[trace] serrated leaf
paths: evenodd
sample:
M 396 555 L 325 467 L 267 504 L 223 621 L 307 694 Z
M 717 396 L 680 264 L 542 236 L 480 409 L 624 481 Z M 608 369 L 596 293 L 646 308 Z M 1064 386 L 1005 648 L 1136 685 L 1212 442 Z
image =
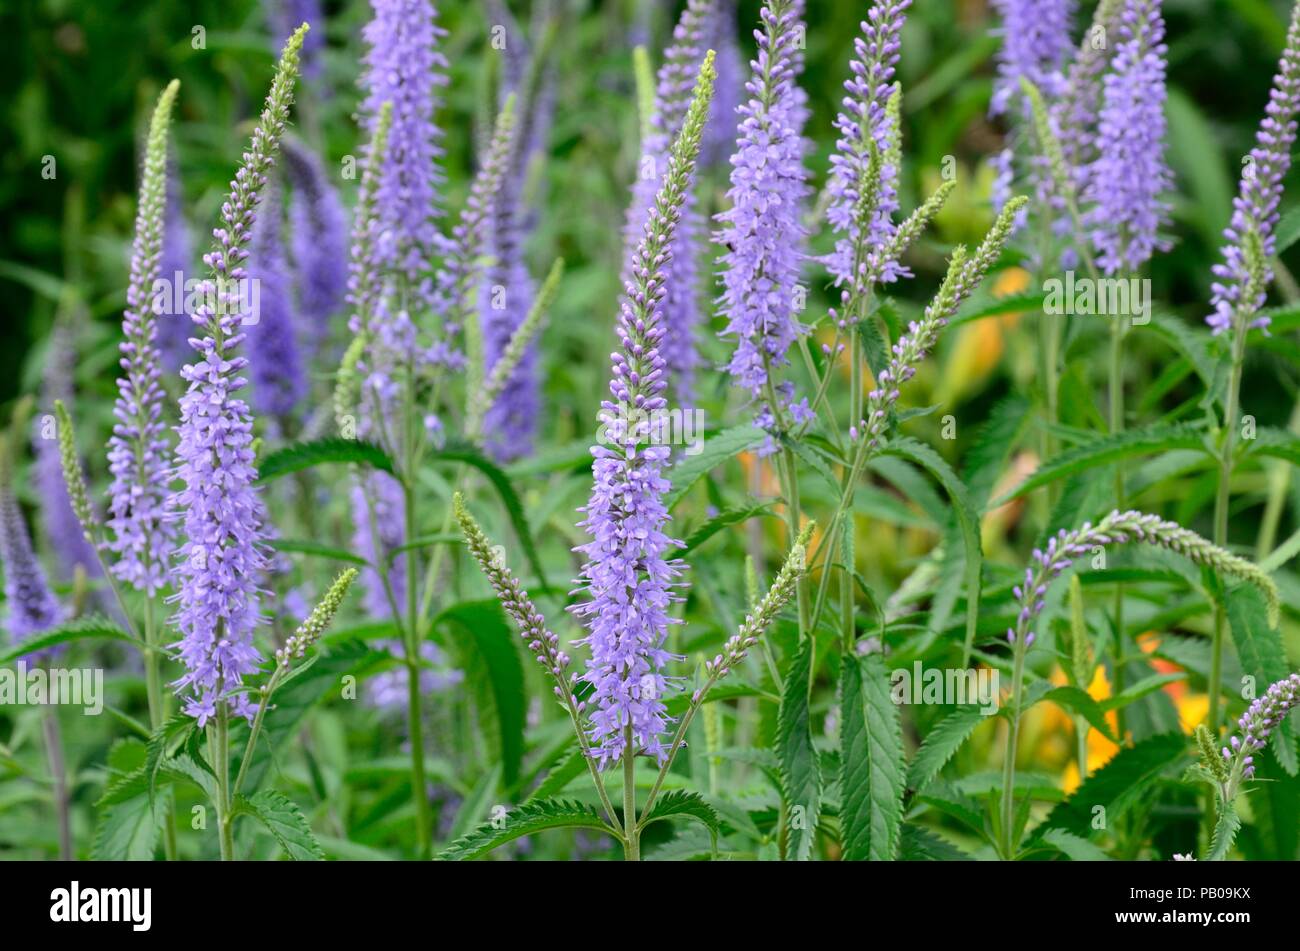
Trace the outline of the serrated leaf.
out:
M 640 819 L 640 826 L 644 828 L 655 822 L 678 818 L 690 818 L 702 824 L 708 829 L 715 851 L 721 823 L 715 810 L 698 793 L 682 789 L 674 789 L 658 797 L 648 814 Z
M 33 652 L 80 640 L 100 638 L 135 643 L 139 642 L 116 623 L 97 615 L 74 620 L 27 639 L 0 654 L 0 664 L 8 664 Z
M 978 513 L 983 511 L 997 481 L 1005 469 L 1007 462 L 1032 418 L 1028 402 L 1021 397 L 1013 395 L 1005 398 L 995 405 L 987 420 L 977 433 L 970 448 L 965 454 L 963 474 L 972 505 Z
M 394 464 L 382 447 L 364 440 L 335 437 L 325 437 L 320 439 L 297 443 L 274 451 L 262 459 L 258 465 L 258 483 L 264 483 L 289 474 L 306 470 L 325 463 L 349 463 L 363 465 L 389 473 L 395 472 Z
M 937 775 L 978 726 L 987 719 L 980 707 L 964 706 L 957 708 L 931 729 L 918 749 L 907 774 L 907 787 L 919 793 Z
M 1182 733 L 1155 734 L 1131 747 L 1123 748 L 1106 764 L 1087 778 L 1069 798 L 1055 806 L 1040 828 L 1042 834 L 1056 827 L 1086 838 L 1091 834 L 1095 807 L 1104 807 L 1107 828 L 1113 828 L 1116 820 L 1145 795 L 1151 783 L 1187 756 L 1189 740 Z
M 1300 436 L 1287 431 L 1269 427 L 1259 427 L 1255 438 L 1246 442 L 1246 449 L 1249 454 L 1265 456 L 1284 460 L 1292 465 L 1300 466 Z
M 489 820 L 489 813 L 496 797 L 496 791 L 501 781 L 501 767 L 499 763 L 483 774 L 465 798 L 455 816 L 449 838 L 453 840 L 459 839 L 481 823 Z
M 511 809 L 501 818 L 481 825 L 438 854 L 437 859 L 445 861 L 460 861 L 476 858 L 512 840 L 548 829 L 573 827 L 594 829 L 613 835 L 612 831 L 598 815 L 593 807 L 574 801 L 548 800 L 531 801 Z
M 166 788 L 151 800 L 143 767 L 110 788 L 97 804 L 98 818 L 91 854 L 92 859 L 99 861 L 145 861 L 153 859 L 160 832 L 170 809 L 171 789 Z
M 1269 628 L 1267 611 L 1263 597 L 1254 586 L 1242 584 L 1229 589 L 1226 595 L 1229 626 L 1244 673 L 1254 677 L 1256 696 L 1262 696 L 1268 686 L 1288 676 L 1290 671 L 1280 631 Z M 1283 766 L 1291 776 L 1297 774 L 1297 764 L 1294 750 L 1295 736 L 1289 717 L 1282 721 L 1274 732 L 1273 748 Z
M 1232 803 L 1219 803 L 1219 814 L 1215 824 L 1209 853 L 1206 858 L 1207 861 L 1222 861 L 1226 859 L 1231 849 L 1241 825 L 1240 819 Z
M 968 861 L 971 857 L 961 850 L 930 830 L 914 823 L 905 823 L 902 828 L 900 852 L 900 861 Z
M 1111 857 L 1089 840 L 1075 835 L 1062 829 L 1051 829 L 1043 835 L 1042 840 L 1064 854 L 1073 861 L 1112 861 Z
M 234 815 L 247 814 L 257 819 L 272 835 L 289 858 L 298 861 L 324 860 L 325 854 L 298 805 L 282 794 L 273 790 L 263 790 L 249 797 L 238 796 L 233 809 Z
M 745 423 L 705 437 L 702 451 L 694 455 L 685 455 L 667 471 L 667 475 L 673 485 L 664 501 L 665 506 L 670 510 L 684 497 L 698 480 L 717 466 L 739 454 L 760 444 L 768 435 L 751 423 Z
M 844 861 L 891 861 L 898 857 L 902 821 L 905 765 L 899 709 L 890 696 L 889 675 L 881 655 L 873 654 L 863 657 L 844 657 L 841 666 L 841 840 Z
M 529 797 L 527 801 L 548 799 L 563 791 L 567 786 L 581 775 L 588 772 L 586 757 L 581 748 L 575 746 L 564 760 L 551 769 L 543 780 Z
M 1044 463 L 1032 474 L 1016 487 L 989 504 L 990 510 L 1012 501 L 1056 480 L 1131 457 L 1174 449 L 1204 449 L 1204 433 L 1190 425 L 1157 424 L 1148 427 L 1129 429 L 1116 434 L 1108 434 L 1063 451 Z
M 1146 677 L 1124 689 L 1119 694 L 1100 700 L 1098 704 L 1102 711 L 1111 711 L 1127 705 L 1172 683 L 1179 682 L 1187 678 L 1187 674 L 1182 672 L 1163 674 L 1156 674 Z
M 505 785 L 512 786 L 518 778 L 524 750 L 524 733 L 527 701 L 523 668 L 515 642 L 518 636 L 506 620 L 496 599 L 458 603 L 439 614 L 433 623 L 450 632 L 460 667 L 467 671 L 466 686 L 474 692 L 485 735 L 501 762 Z
M 817 756 L 813 746 L 810 717 L 809 684 L 813 645 L 812 639 L 805 638 L 787 671 L 779 712 L 776 743 L 783 796 L 787 807 L 788 858 L 801 861 L 811 858 L 821 804 L 822 783 Z
M 191 717 L 181 712 L 176 712 L 152 733 L 146 745 L 146 754 L 144 768 L 151 798 L 157 782 L 157 778 L 165 761 L 175 754 L 188 737 L 190 731 L 195 729 L 196 721 Z

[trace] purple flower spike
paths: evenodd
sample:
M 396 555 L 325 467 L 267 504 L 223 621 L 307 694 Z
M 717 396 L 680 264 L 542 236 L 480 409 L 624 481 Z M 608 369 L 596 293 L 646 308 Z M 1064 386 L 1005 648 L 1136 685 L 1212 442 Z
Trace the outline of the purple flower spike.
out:
M 296 312 L 298 336 L 312 353 L 320 350 L 316 342 L 325 339 L 329 326 L 329 319 L 343 304 L 347 288 L 347 273 L 338 264 L 348 256 L 346 218 L 338 193 L 329 179 L 319 157 L 294 140 L 286 140 L 284 147 L 285 167 L 294 190 L 290 204 L 291 250 L 298 295 Z
M 35 555 L 27 525 L 13 491 L 9 454 L 13 448 L 4 441 L 0 446 L 0 516 L 0 565 L 4 572 L 4 585 L 7 614 L 6 625 L 13 643 L 18 644 L 62 621 L 62 611 L 49 587 L 43 570 Z M 28 655 L 36 659 L 47 657 L 51 651 Z
M 711 54 L 705 58 L 694 98 L 668 159 L 664 181 L 646 219 L 644 235 L 633 256 L 617 326 L 620 346 L 612 357 L 611 398 L 601 403 L 602 440 L 592 451 L 594 484 L 581 526 L 593 539 L 578 549 L 586 556 L 580 586 L 588 599 L 569 608 L 590 631 L 584 640 L 591 652 L 583 678 L 594 686 L 590 712 L 592 751 L 602 768 L 638 751 L 662 760 L 668 754 L 662 737 L 670 722 L 663 699 L 669 684 L 662 671 L 672 656 L 664 648 L 681 565 L 667 556 L 675 544 L 666 534 L 669 517 L 664 498 L 671 485 L 663 475 L 670 447 L 652 442 L 646 416 L 666 408 L 667 363 L 660 350 L 667 329 L 661 321 L 678 212 L 690 187 L 715 76 Z
M 1215 336 L 1248 321 L 1250 327 L 1267 329 L 1269 318 L 1256 316 L 1266 300 L 1266 288 L 1273 275 L 1268 263 L 1273 255 L 1283 181 L 1291 163 L 1291 151 L 1297 136 L 1297 114 L 1300 110 L 1300 4 L 1293 11 L 1287 38 L 1262 122 L 1256 134 L 1256 144 L 1243 167 L 1238 196 L 1234 197 L 1232 218 L 1224 233 L 1223 261 L 1212 268 L 1217 279 L 1212 285 L 1211 313 L 1206 319 Z M 1246 252 L 1247 234 L 1253 231 L 1260 243 L 1261 259 L 1253 264 Z M 1257 289 L 1251 301 L 1242 299 L 1252 285 Z M 1258 279 L 1252 277 L 1252 268 L 1259 269 Z
M 991 102 L 991 112 L 995 115 L 1004 113 L 1012 98 L 1019 94 L 1021 76 L 1026 78 L 1043 93 L 1045 99 L 1051 101 L 1063 91 L 1065 84 L 1063 68 L 1070 54 L 1073 33 L 1072 26 L 1076 5 L 1075 0 L 993 0 L 993 5 L 1002 21 L 1002 26 L 994 32 L 1003 39 L 998 52 L 998 77 Z
M 893 80 L 900 53 L 900 34 L 911 0 L 876 0 L 861 27 L 863 35 L 855 40 L 851 76 L 844 84 L 847 94 L 834 124 L 840 135 L 831 161 L 829 222 L 839 236 L 834 253 L 825 262 L 839 284 L 852 284 L 862 277 L 857 267 L 868 268 L 867 257 L 875 258 L 872 270 L 883 284 L 910 274 L 895 261 L 884 260 L 882 255 L 897 229 L 892 216 L 898 211 L 897 184 L 899 171 L 893 146 L 899 131 L 890 115 L 889 103 L 896 90 Z M 876 188 L 875 210 L 866 235 L 857 222 L 859 200 L 867 188 Z M 870 148 L 873 142 L 881 161 L 873 182 L 870 167 Z
M 1157 249 L 1168 247 L 1157 239 L 1157 230 L 1167 221 L 1168 205 L 1159 197 L 1172 186 L 1172 176 L 1164 159 L 1166 47 L 1159 0 L 1126 0 L 1118 25 L 1118 43 L 1111 72 L 1105 77 L 1097 140 L 1098 157 L 1086 175 L 1084 198 L 1094 204 L 1086 217 L 1100 266 L 1109 274 L 1140 269 Z
M 252 438 L 252 415 L 238 392 L 247 384 L 240 374 L 249 361 L 236 353 L 243 340 L 244 297 L 228 283 L 246 278 L 245 260 L 258 205 L 285 129 L 305 28 L 300 28 L 287 42 L 260 119 L 222 210 L 222 224 L 214 230 L 215 248 L 203 258 L 214 277 L 206 282 L 205 303 L 193 317 L 200 335 L 192 340 L 199 359 L 181 372 L 189 387 L 181 400 L 177 475 L 185 487 L 171 499 L 174 509 L 183 514 L 184 528 L 176 568 L 179 584 L 175 622 L 183 637 L 175 646 L 187 671 L 176 683 L 187 713 L 204 725 L 223 703 L 238 714 L 253 714 L 246 692 L 239 690 L 244 676 L 257 670 L 261 657 L 253 642 L 259 618 L 257 580 L 268 565 L 262 546 L 264 511 L 257 491 Z
M 442 245 L 435 222 L 441 213 L 438 191 L 444 178 L 440 168 L 442 131 L 434 124 L 434 114 L 440 103 L 436 90 L 447 83 L 445 58 L 435 46 L 446 32 L 436 25 L 434 6 L 427 0 L 372 0 L 373 18 L 362 31 L 369 48 L 362 85 L 366 94 L 361 109 L 366 130 L 371 133 L 384 102 L 392 102 L 392 119 L 377 192 L 378 231 L 375 252 L 377 263 L 400 274 L 414 298 L 433 305 L 435 298 L 431 280 L 431 262 Z
M 281 190 L 273 181 L 266 190 L 265 204 L 252 231 L 249 275 L 257 284 L 258 313 L 255 322 L 247 319 L 254 406 L 260 414 L 271 417 L 281 423 L 291 418 L 306 395 L 308 386 L 295 323 L 291 281 L 288 273 L 283 240 Z
M 785 365 L 789 348 L 805 330 L 798 321 L 797 301 L 806 230 L 802 221 L 803 206 L 810 191 L 803 162 L 808 146 L 801 132 L 807 117 L 806 96 L 795 83 L 804 63 L 796 44 L 802 32 L 803 0 L 769 0 L 761 12 L 763 29 L 756 31 L 759 57 L 751 63 L 752 76 L 746 86 L 751 98 L 740 108 L 739 146 L 731 162 L 730 209 L 716 217 L 723 225 L 715 240 L 725 246 L 722 305 L 729 321 L 722 336 L 735 338 L 735 351 L 727 368 L 735 385 L 743 387 L 760 406 L 757 424 L 770 430 L 779 423 L 775 415 L 787 406 L 792 389 L 776 390 L 784 399 L 778 408 L 768 405 L 768 369 Z

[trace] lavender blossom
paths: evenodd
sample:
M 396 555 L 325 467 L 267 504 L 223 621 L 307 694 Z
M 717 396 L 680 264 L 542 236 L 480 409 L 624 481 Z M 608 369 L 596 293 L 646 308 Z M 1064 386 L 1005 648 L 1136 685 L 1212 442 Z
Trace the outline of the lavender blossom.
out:
M 171 506 L 183 515 L 184 529 L 176 567 L 179 583 L 177 624 L 183 639 L 175 645 L 187 672 L 175 683 L 187 714 L 197 717 L 201 727 L 218 712 L 218 703 L 248 717 L 254 712 L 240 686 L 244 677 L 257 669 L 261 657 L 252 640 L 259 618 L 257 579 L 268 565 L 260 543 L 265 534 L 263 504 L 256 490 L 251 412 L 238 393 L 247 383 L 239 374 L 249 363 L 237 351 L 244 338 L 240 295 L 229 290 L 229 282 L 246 279 L 245 260 L 258 205 L 287 122 L 302 41 L 307 29 L 304 24 L 287 42 L 259 121 L 222 210 L 222 224 L 214 230 L 215 248 L 203 258 L 214 277 L 205 283 L 205 303 L 193 317 L 203 336 L 192 341 L 200 360 L 181 371 L 189 387 L 181 402 L 177 475 L 185 487 L 171 498 Z
M 378 264 L 399 274 L 413 298 L 432 305 L 431 263 L 441 244 L 435 221 L 441 213 L 437 200 L 443 177 L 440 167 L 442 131 L 434 124 L 434 114 L 440 103 L 436 90 L 447 83 L 445 58 L 435 46 L 445 32 L 435 24 L 436 12 L 429 0 L 372 0 L 373 18 L 362 31 L 369 48 L 365 58 L 366 72 L 361 82 L 366 94 L 361 107 L 365 128 L 372 133 L 384 103 L 392 103 L 392 120 L 381 173 L 377 177 L 377 212 L 379 224 L 374 252 Z
M 589 629 L 584 641 L 592 651 L 583 678 L 593 685 L 591 724 L 592 754 L 603 767 L 638 751 L 662 761 L 667 753 L 662 737 L 670 722 L 662 699 L 669 685 L 662 671 L 672 656 L 664 648 L 681 565 L 667 556 L 674 543 L 665 533 L 669 517 L 664 497 L 671 485 L 662 473 L 670 450 L 649 440 L 646 416 L 664 410 L 668 363 L 659 350 L 668 330 L 661 322 L 678 215 L 690 185 L 716 74 L 710 52 L 701 68 L 694 98 L 669 156 L 664 182 L 646 219 L 644 236 L 633 257 L 618 323 L 620 347 L 612 356 L 611 398 L 601 403 L 602 444 L 592 448 L 594 485 L 581 526 L 593 539 L 577 549 L 587 557 L 580 588 L 589 599 L 569 608 Z
M 162 92 L 151 122 L 139 200 L 120 352 L 123 375 L 117 379 L 118 395 L 114 408 L 115 422 L 107 453 L 112 480 L 109 491 L 108 548 L 118 556 L 111 570 L 115 576 L 151 597 L 165 584 L 166 570 L 175 541 L 174 522 L 166 517 L 170 447 L 161 413 L 165 395 L 160 382 L 161 360 L 157 345 L 157 319 L 150 306 L 151 291 L 159 277 L 165 230 L 167 139 L 168 126 L 179 83 L 175 80 Z
M 751 64 L 752 75 L 745 86 L 751 97 L 739 110 L 741 118 L 736 153 L 731 160 L 730 209 L 716 217 L 723 225 L 715 239 L 729 249 L 724 256 L 722 307 L 729 321 L 722 335 L 736 338 L 736 349 L 727 368 L 734 382 L 760 403 L 757 425 L 770 430 L 778 424 L 777 414 L 789 404 L 793 386 L 785 388 L 781 406 L 769 405 L 769 370 L 788 364 L 787 351 L 805 328 L 800 325 L 796 305 L 806 231 L 801 215 L 810 190 L 803 161 L 809 146 L 801 133 L 807 117 L 806 96 L 796 83 L 804 61 L 796 44 L 802 30 L 803 0 L 768 0 L 761 13 L 763 29 L 757 30 L 758 56 Z
M 319 158 L 307 148 L 291 138 L 284 142 L 285 168 L 293 188 L 290 205 L 291 249 L 297 293 L 298 336 L 312 352 L 319 352 L 319 342 L 327 336 L 329 318 L 342 306 L 347 290 L 347 274 L 338 264 L 347 258 L 347 228 L 344 210 L 337 191 L 331 183 Z
M 868 267 L 879 281 L 886 284 L 911 275 L 905 268 L 881 255 L 896 231 L 893 216 L 899 209 L 897 190 L 899 158 L 897 116 L 891 113 L 890 104 L 898 89 L 892 81 L 899 58 L 901 29 L 911 0 L 875 0 L 861 28 L 863 35 L 854 40 L 855 57 L 850 63 L 851 76 L 844 84 L 847 94 L 834 124 L 839 132 L 828 187 L 831 198 L 827 218 L 839 238 L 826 263 L 838 285 L 859 286 L 864 272 Z M 865 232 L 859 221 L 864 199 L 870 193 L 871 220 Z
M 182 189 L 177 163 L 173 155 L 168 161 L 161 249 L 152 310 L 157 318 L 157 336 L 164 368 L 170 373 L 178 373 L 192 352 L 188 341 L 191 323 L 184 309 L 186 277 L 193 272 L 192 243 L 184 212 Z M 183 305 L 179 308 L 173 306 L 178 295 Z
M 735 0 L 718 0 L 709 47 L 716 51 L 717 78 L 713 103 L 704 135 L 699 163 L 702 168 L 720 165 L 729 159 L 737 147 L 737 128 L 742 119 L 740 113 L 746 93 L 745 64 L 737 37 L 736 8 Z
M 48 585 L 44 572 L 35 554 L 25 520 L 13 491 L 11 454 L 12 448 L 7 441 L 0 441 L 0 564 L 4 570 L 7 628 L 13 643 L 18 644 L 60 623 L 63 613 Z M 31 655 L 38 658 L 48 656 L 49 652 Z
M 642 144 L 637 177 L 625 227 L 626 261 L 623 275 L 626 279 L 650 209 L 666 175 L 671 143 L 682 128 L 688 109 L 695 76 L 704 53 L 704 41 L 714 17 L 714 0 L 688 0 L 657 76 L 654 104 L 648 134 Z M 689 400 L 693 393 L 694 377 L 700 363 L 696 335 L 701 319 L 695 242 L 703 226 L 690 182 L 687 186 L 676 225 L 662 311 L 665 333 L 660 348 L 680 400 Z
M 1004 113 L 1012 97 L 1018 92 L 1021 76 L 1029 80 L 1051 101 L 1065 89 L 1064 66 L 1070 55 L 1073 34 L 1072 25 L 1076 7 L 1074 0 L 993 0 L 993 6 L 1001 18 L 1002 26 L 993 32 L 1003 39 L 998 52 L 998 74 L 990 109 L 995 116 Z
M 409 697 L 409 668 L 405 663 L 405 645 L 399 640 L 374 641 L 374 649 L 387 651 L 403 662 L 393 668 L 376 674 L 366 682 L 366 701 L 373 707 L 379 710 L 406 713 Z M 427 640 L 420 644 L 421 667 L 419 678 L 421 695 L 443 693 L 463 683 L 464 671 L 451 667 L 444 651 L 434 642 Z
M 1278 592 L 1272 579 L 1259 567 L 1220 548 L 1182 526 L 1154 515 L 1131 510 L 1125 512 L 1113 511 L 1094 526 L 1088 523 L 1072 531 L 1060 530 L 1043 549 L 1034 549 L 1032 565 L 1026 568 L 1022 583 L 1014 587 L 1013 594 L 1021 606 L 1017 621 L 1005 634 L 1012 644 L 1031 645 L 1036 638 L 1031 626 L 1044 608 L 1047 586 L 1079 558 L 1093 553 L 1094 548 L 1124 544 L 1132 540 L 1162 547 L 1184 556 L 1196 564 L 1206 566 L 1221 574 L 1235 576 L 1258 587 L 1267 599 L 1270 625 L 1276 625 L 1280 608 Z
M 248 270 L 251 280 L 257 282 L 259 309 L 256 322 L 249 321 L 248 338 L 254 405 L 258 413 L 273 418 L 280 423 L 292 418 L 308 390 L 303 358 L 300 351 L 294 314 L 292 291 L 283 242 L 281 188 L 273 181 L 266 187 L 265 205 L 252 230 Z
M 1084 218 L 1098 253 L 1098 263 L 1107 274 L 1138 270 L 1149 260 L 1155 249 L 1168 247 L 1156 237 L 1158 229 L 1168 220 L 1168 204 L 1159 197 L 1172 186 L 1172 176 L 1164 158 L 1165 55 L 1164 27 L 1159 0 L 1126 0 L 1118 21 L 1118 43 L 1111 72 L 1105 77 L 1096 148 L 1098 156 L 1088 173 L 1084 199 L 1094 204 Z
M 1270 735 L 1277 726 L 1284 722 L 1290 713 L 1300 702 L 1300 673 L 1294 673 L 1271 685 L 1263 697 L 1257 697 L 1237 722 L 1242 735 L 1230 737 L 1230 746 L 1222 749 L 1223 758 L 1229 764 L 1229 776 L 1245 780 L 1252 779 L 1255 771 L 1253 753 L 1263 749 Z M 1231 801 L 1233 785 L 1224 801 Z
M 1267 329 L 1270 319 L 1256 314 L 1266 301 L 1266 288 L 1273 275 L 1269 263 L 1275 250 L 1275 229 L 1280 216 L 1278 210 L 1283 188 L 1283 180 L 1291 164 L 1291 152 L 1297 134 L 1297 113 L 1300 109 L 1300 4 L 1293 11 L 1287 37 L 1264 117 L 1256 134 L 1256 144 L 1243 168 L 1238 195 L 1234 198 L 1232 218 L 1224 233 L 1223 261 L 1212 268 L 1217 280 L 1212 284 L 1211 313 L 1206 319 L 1215 335 L 1249 322 L 1248 327 Z M 1260 246 L 1260 260 L 1254 263 L 1249 259 L 1247 234 L 1253 231 Z M 1252 270 L 1260 270 L 1259 280 L 1253 280 Z
M 405 554 L 392 555 L 393 551 L 405 543 L 404 494 L 400 481 L 385 473 L 374 472 L 360 477 L 352 492 L 353 532 L 353 549 L 373 565 L 385 565 L 391 558 L 391 567 L 383 574 L 373 568 L 365 568 L 362 579 L 364 588 L 363 605 L 370 616 L 387 616 L 405 603 Z M 386 577 L 391 588 L 385 588 Z M 393 602 L 388 601 L 390 589 Z
M 41 388 L 42 412 L 35 421 L 32 443 L 35 460 L 35 482 L 41 504 L 43 535 L 55 558 L 58 577 L 71 581 L 79 567 L 92 579 L 102 575 L 99 559 L 85 535 L 85 531 L 72 506 L 63 475 L 54 407 L 57 402 L 73 403 L 73 381 L 76 358 L 74 322 L 80 313 L 77 304 L 74 309 L 63 313 L 56 321 L 49 340 Z
M 1100 0 L 1088 30 L 1071 60 L 1062 92 L 1050 105 L 1051 125 L 1055 130 L 1075 193 L 1082 194 L 1087 188 L 1089 172 L 1098 155 L 1097 127 L 1102 104 L 1103 74 L 1110 57 L 1111 45 L 1105 40 L 1116 28 L 1118 15 L 1126 0 Z

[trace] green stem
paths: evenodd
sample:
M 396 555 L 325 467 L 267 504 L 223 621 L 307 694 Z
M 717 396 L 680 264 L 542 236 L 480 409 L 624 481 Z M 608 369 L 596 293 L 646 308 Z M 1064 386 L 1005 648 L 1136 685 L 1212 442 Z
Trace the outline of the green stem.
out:
M 53 784 L 58 825 L 60 861 L 69 861 L 73 859 L 68 787 L 61 732 L 57 716 L 57 705 L 48 705 L 43 726 L 48 764 Z
M 1112 435 L 1122 432 L 1125 424 L 1122 353 L 1127 327 L 1127 318 L 1115 314 L 1112 318 L 1109 360 L 1109 427 Z M 1116 584 L 1114 592 L 1113 615 L 1117 643 L 1116 656 L 1121 658 L 1126 652 L 1126 643 L 1123 612 L 1124 604 L 1124 588 L 1122 584 Z M 1116 461 L 1114 479 L 1115 508 L 1123 511 L 1126 506 L 1125 474 L 1122 461 Z M 1124 690 L 1126 678 L 1123 664 L 1117 662 L 1114 666 L 1114 691 L 1117 696 Z M 1125 734 L 1125 714 L 1122 706 L 1117 712 L 1118 735 L 1122 743 Z
M 1003 859 L 1014 860 L 1017 844 L 1014 831 L 1015 806 L 1014 799 L 1016 759 L 1021 718 L 1022 684 L 1026 652 L 1025 637 L 1023 631 L 1018 631 L 1014 660 L 1012 690 L 1012 704 L 1003 769 L 1002 820 L 1003 844 Z
M 624 729 L 625 743 L 623 753 L 624 779 L 624 840 L 625 860 L 640 861 L 639 831 L 636 814 L 635 793 L 635 768 L 633 750 L 633 735 L 630 722 Z
M 217 774 L 217 799 L 216 803 L 220 856 L 222 861 L 230 861 L 234 858 L 233 835 L 233 818 L 231 814 L 231 800 L 229 784 L 229 747 L 228 714 L 226 701 L 219 701 L 215 729 L 209 729 L 209 746 L 214 768 Z

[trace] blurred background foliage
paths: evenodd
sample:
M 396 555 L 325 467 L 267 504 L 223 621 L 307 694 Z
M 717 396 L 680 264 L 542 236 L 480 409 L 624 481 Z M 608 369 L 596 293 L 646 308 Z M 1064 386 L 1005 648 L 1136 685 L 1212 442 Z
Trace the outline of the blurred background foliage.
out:
M 172 76 L 182 80 L 172 137 L 195 247 L 203 249 L 267 85 L 280 38 L 270 36 L 266 5 L 252 0 L 139 3 L 117 0 L 8 0 L 0 10 L 0 33 L 10 41 L 0 68 L 0 107 L 5 113 L 0 161 L 0 282 L 5 344 L 0 350 L 0 422 L 18 398 L 38 390 L 47 340 L 57 312 L 78 302 L 78 424 L 87 450 L 109 432 L 142 134 L 157 93 Z M 568 16 L 556 47 L 556 109 L 546 157 L 530 182 L 542 208 L 529 248 L 536 276 L 559 254 L 568 262 L 561 294 L 543 332 L 545 406 L 541 456 L 569 458 L 568 464 L 524 463 L 512 468 L 554 580 L 571 578 L 575 512 L 590 486 L 585 451 L 604 390 L 622 251 L 622 225 L 638 153 L 632 49 L 644 42 L 656 66 L 681 3 L 646 0 L 559 0 Z M 1288 5 L 1280 0 L 1165 0 L 1170 66 L 1168 158 L 1176 177 L 1170 252 L 1156 255 L 1151 271 L 1156 307 L 1199 327 L 1242 159 L 1251 146 L 1284 37 Z M 915 0 L 904 30 L 900 74 L 904 89 L 903 207 L 909 210 L 938 184 L 946 159 L 955 161 L 958 189 L 910 261 L 917 279 L 893 286 L 903 319 L 933 291 L 951 244 L 978 240 L 990 222 L 988 159 L 1001 148 L 1007 128 L 988 117 L 997 27 L 986 0 Z M 1009 395 L 1033 393 L 1035 365 L 1032 312 L 1001 314 L 955 326 L 922 369 L 906 403 L 941 404 L 959 420 L 956 441 L 940 441 L 938 413 L 908 424 L 955 464 L 994 405 Z M 385 753 L 377 735 L 352 732 L 336 709 L 313 720 L 314 760 L 292 775 L 313 790 L 332 854 L 358 857 L 397 838 L 391 775 L 362 758 Z M 335 182 L 350 205 L 357 185 L 341 171 L 361 147 L 354 113 L 368 2 L 326 0 L 324 71 L 300 90 L 296 131 L 340 172 Z M 447 209 L 461 208 L 484 123 L 496 62 L 486 4 L 438 3 L 452 75 L 438 122 L 446 129 Z M 905 506 L 893 489 L 865 488 L 859 495 L 859 558 L 866 584 L 891 593 L 936 546 L 945 500 L 923 485 Z M 812 107 L 810 168 L 820 190 L 835 141 L 832 124 L 865 2 L 809 0 L 805 87 Z M 743 538 L 694 553 L 684 653 L 711 652 L 743 610 Z M 1300 361 L 1288 330 L 1248 355 L 1242 405 L 1263 425 L 1286 426 L 1295 400 Z M 1189 373 L 1159 385 L 1170 351 L 1144 334 L 1132 334 L 1127 354 L 1137 416 L 1155 417 L 1175 406 L 1194 414 L 1201 388 Z M 1087 331 L 1068 355 L 1062 382 L 1062 423 L 1103 430 L 1100 331 Z M 1140 502 L 1207 534 L 1213 479 L 1207 473 L 1150 482 Z M 1038 713 L 1027 719 L 1025 754 L 1050 775 L 1042 784 L 1071 788 L 1071 723 L 1062 715 Z M 454 797 L 471 797 L 491 759 L 454 713 L 446 762 L 432 768 Z M 1150 699 L 1151 723 L 1135 730 L 1188 729 L 1204 715 L 1204 689 L 1188 682 Z M 745 494 L 776 495 L 772 474 L 748 456 L 726 474 L 745 478 L 702 482 L 709 503 L 720 508 Z M 985 543 L 991 561 L 1021 564 L 1026 538 L 1014 539 L 1019 507 L 987 514 Z M 747 412 L 721 373 L 702 387 L 711 427 L 739 422 Z M 770 743 L 776 708 L 763 703 L 752 722 L 736 717 L 735 745 Z M 1011 267 L 990 280 L 993 295 L 1032 294 L 1027 272 Z M 957 759 L 962 770 L 987 768 L 991 723 Z M 726 189 L 726 166 L 705 171 L 706 209 L 717 211 Z M 739 0 L 737 29 L 748 57 L 759 0 Z M 812 268 L 808 315 L 823 315 L 832 301 L 821 273 Z M 1233 519 L 1234 542 L 1254 540 L 1258 506 Z M 1088 767 L 1100 766 L 1116 749 L 1093 730 Z M 1165 623 L 1158 594 L 1144 608 L 1157 631 L 1178 626 L 1178 616 Z M 1013 459 L 1006 480 L 1033 470 L 1038 459 L 1028 451 Z M 77 759 L 102 763 L 110 739 L 100 735 Z M 775 519 L 762 523 L 769 555 L 784 547 Z M 726 345 L 706 333 L 706 353 L 715 366 L 725 362 Z M 831 733 L 833 700 L 828 689 L 816 701 Z M 981 639 L 997 636 L 999 617 L 981 618 Z M 103 478 L 103 453 L 87 452 L 93 478 Z M 788 623 L 774 634 L 783 655 L 794 638 Z M 683 537 L 703 516 L 698 505 L 680 523 Z M 375 799 L 348 786 L 375 781 Z M 916 595 L 891 597 L 896 616 Z M 691 751 L 691 771 L 714 772 Z M 819 226 L 814 249 L 826 250 L 829 235 Z M 527 23 L 526 4 L 511 0 L 510 7 Z M 549 741 L 530 727 L 532 750 Z M 1279 538 L 1296 528 L 1289 515 Z M 322 385 L 331 367 L 315 368 Z M 42 177 L 52 155 L 55 175 Z

